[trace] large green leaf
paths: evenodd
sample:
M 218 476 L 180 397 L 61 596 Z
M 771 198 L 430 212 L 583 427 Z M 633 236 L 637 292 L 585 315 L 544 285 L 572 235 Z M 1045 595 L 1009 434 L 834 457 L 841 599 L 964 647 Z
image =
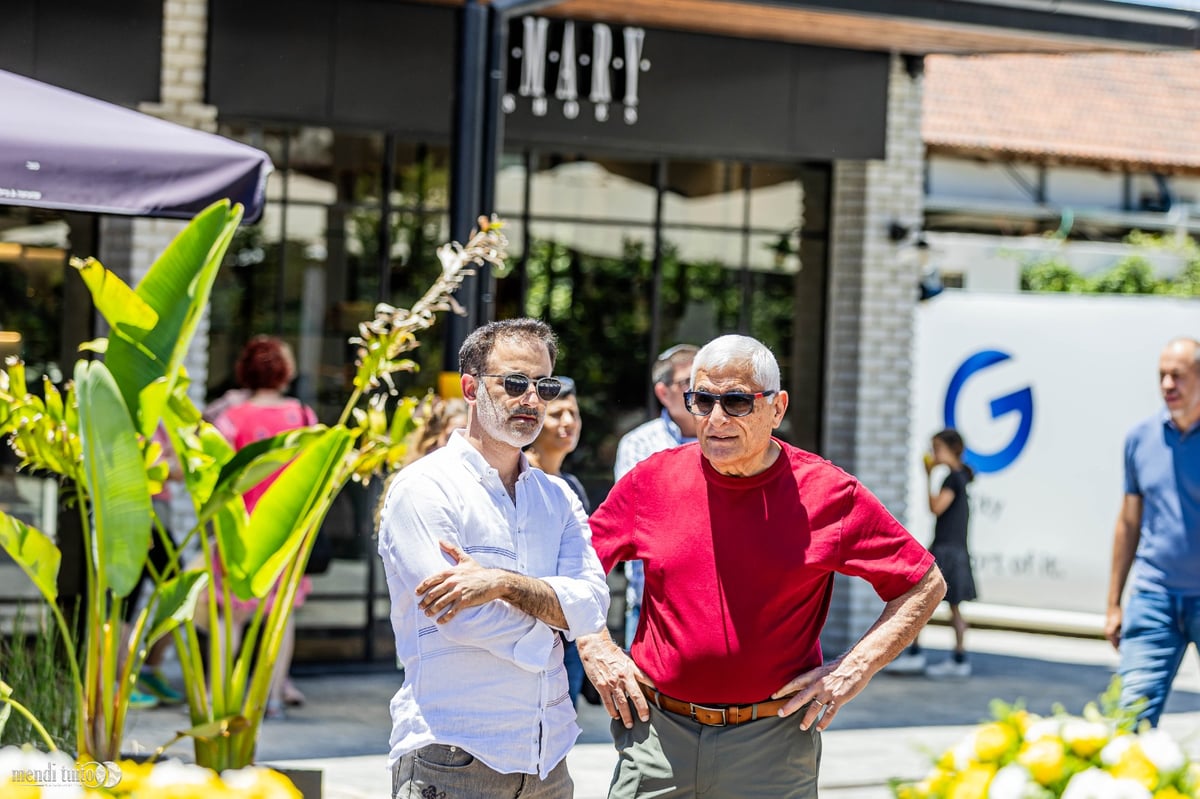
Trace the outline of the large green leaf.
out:
M 43 533 L 0 510 L 0 547 L 21 567 L 48 602 L 55 602 L 57 598 L 57 578 L 61 561 L 61 553 L 50 538 Z
M 269 592 L 288 562 L 295 558 L 304 532 L 301 523 L 321 497 L 332 499 L 331 482 L 352 445 L 352 436 L 346 429 L 337 427 L 325 431 L 294 460 L 260 498 L 250 518 L 243 542 L 244 552 L 239 563 L 227 563 L 231 586 L 241 597 L 247 592 L 261 598 Z
M 134 330 L 122 330 L 110 340 L 106 360 L 116 379 L 128 407 L 137 411 L 143 431 L 152 430 L 158 420 L 148 413 L 143 420 L 138 404 L 141 391 L 156 379 L 167 377 L 169 393 L 208 301 L 212 285 L 234 232 L 242 217 L 242 207 L 224 200 L 214 204 L 197 215 L 157 259 L 136 289 L 136 293 L 158 316 L 158 324 L 140 334 Z
M 222 467 L 212 489 L 198 513 L 199 521 L 206 521 L 216 509 L 228 503 L 235 497 L 252 488 L 287 464 L 306 446 L 319 438 L 324 433 L 306 428 L 282 432 L 270 438 L 254 442 L 237 451 Z
M 103 584 L 118 597 L 127 596 L 136 585 L 147 557 L 152 527 L 152 508 L 149 486 L 136 430 L 113 376 L 103 363 L 82 361 L 76 364 L 75 379 L 80 415 L 79 423 L 84 483 L 91 505 L 91 529 L 88 543 L 91 557 Z
M 244 600 L 251 597 L 248 579 L 236 577 L 244 571 L 241 565 L 246 559 L 245 545 L 247 538 L 248 516 L 240 497 L 215 510 L 211 519 L 214 534 L 224 566 L 224 582 L 237 597 Z
M 192 618 L 197 599 L 207 585 L 208 575 L 207 570 L 191 570 L 183 573 L 156 588 L 154 599 L 157 603 L 151 630 L 146 640 L 148 647 L 181 624 Z
M 139 339 L 158 322 L 158 314 L 119 277 L 105 268 L 95 258 L 82 259 L 72 259 L 71 263 L 79 272 L 92 296 L 95 306 L 111 327 Z

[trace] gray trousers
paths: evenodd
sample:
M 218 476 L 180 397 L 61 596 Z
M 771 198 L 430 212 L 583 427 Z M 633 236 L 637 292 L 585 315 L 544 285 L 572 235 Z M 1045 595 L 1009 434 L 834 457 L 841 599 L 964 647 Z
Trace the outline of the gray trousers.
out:
M 799 726 L 800 712 L 787 718 L 765 718 L 735 726 L 719 727 L 704 726 L 692 720 L 651 706 L 649 723 L 636 720 L 633 729 L 626 729 L 619 720 L 612 721 L 611 730 L 619 756 L 608 799 L 681 799 L 688 796 L 703 799 L 816 799 L 821 747 L 820 733 L 814 729 L 802 730 Z
M 535 774 L 496 772 L 459 747 L 436 744 L 431 744 L 403 756 L 393 769 L 392 799 L 522 799 L 572 799 L 574 787 L 565 758 L 542 780 Z

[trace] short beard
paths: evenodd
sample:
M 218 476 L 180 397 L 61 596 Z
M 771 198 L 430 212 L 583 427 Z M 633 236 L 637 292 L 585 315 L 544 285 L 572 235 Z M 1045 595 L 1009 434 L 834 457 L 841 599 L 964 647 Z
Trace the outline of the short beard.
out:
M 523 435 L 509 428 L 507 424 L 511 416 L 493 400 L 486 388 L 481 386 L 477 398 L 475 407 L 481 426 L 489 436 L 496 440 L 514 447 L 518 449 L 522 449 L 532 443 L 537 437 L 541 430 L 541 420 L 529 434 Z M 538 416 L 536 409 L 530 408 L 533 413 Z

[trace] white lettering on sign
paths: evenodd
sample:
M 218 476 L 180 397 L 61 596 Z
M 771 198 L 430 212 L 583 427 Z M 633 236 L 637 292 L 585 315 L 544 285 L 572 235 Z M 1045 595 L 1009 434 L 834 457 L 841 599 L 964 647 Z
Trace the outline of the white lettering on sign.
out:
M 577 117 L 579 112 L 578 100 L 575 35 L 574 22 L 567 21 L 564 26 L 564 30 L 557 85 L 555 95 L 558 100 L 563 101 L 563 113 L 566 118 L 573 119 Z
M 612 54 L 612 35 L 610 27 L 603 24 L 594 24 L 593 31 L 592 84 L 589 99 L 594 105 L 594 113 L 597 121 L 604 122 L 608 117 L 608 105 L 612 100 L 610 73 Z
M 523 17 L 523 52 L 520 91 L 521 96 L 533 98 L 532 108 L 535 115 L 542 116 L 546 114 L 545 85 L 545 72 L 547 37 L 549 20 L 543 18 Z
M 622 78 L 624 92 L 620 100 L 624 122 L 631 125 L 638 122 L 640 74 L 650 69 L 650 62 L 643 57 L 646 30 L 636 27 L 625 27 L 621 30 L 623 54 L 616 57 L 613 28 L 603 22 L 590 25 L 590 38 L 585 31 L 580 41 L 574 20 L 557 23 L 552 33 L 551 21 L 545 18 L 526 16 L 521 19 L 521 46 L 512 48 L 511 57 L 520 64 L 510 67 L 510 75 L 520 74 L 520 82 L 503 96 L 501 107 L 506 114 L 517 110 L 517 97 L 529 98 L 531 111 L 536 117 L 548 114 L 549 100 L 546 90 L 548 64 L 556 66 L 558 72 L 554 76 L 554 99 L 560 103 L 563 116 L 572 120 L 579 117 L 581 96 L 593 105 L 593 116 L 597 122 L 608 122 L 613 98 L 614 71 Z M 589 80 L 586 90 L 580 85 L 585 74 Z M 555 40 L 559 48 L 551 49 Z
M 638 90 L 638 80 L 642 59 L 641 57 L 645 34 L 644 29 L 627 27 L 624 29 L 625 61 L 625 95 L 623 101 L 625 108 L 625 120 L 627 124 L 634 124 L 637 120 Z

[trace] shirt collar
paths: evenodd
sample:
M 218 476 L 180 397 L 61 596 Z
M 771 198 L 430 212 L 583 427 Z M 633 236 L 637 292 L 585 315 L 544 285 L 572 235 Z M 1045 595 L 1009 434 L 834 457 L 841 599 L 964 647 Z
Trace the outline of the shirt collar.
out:
M 465 428 L 459 428 L 452 432 L 445 447 L 450 452 L 472 471 L 481 477 L 496 473 L 495 469 L 487 462 L 482 453 L 471 444 L 467 437 Z M 518 470 L 518 480 L 523 479 L 530 469 L 528 460 L 523 450 L 519 453 Z
M 698 440 L 696 437 L 684 437 L 679 426 L 671 417 L 667 409 L 663 408 L 660 414 L 660 417 L 669 433 L 676 443 L 678 445 L 694 442 Z

